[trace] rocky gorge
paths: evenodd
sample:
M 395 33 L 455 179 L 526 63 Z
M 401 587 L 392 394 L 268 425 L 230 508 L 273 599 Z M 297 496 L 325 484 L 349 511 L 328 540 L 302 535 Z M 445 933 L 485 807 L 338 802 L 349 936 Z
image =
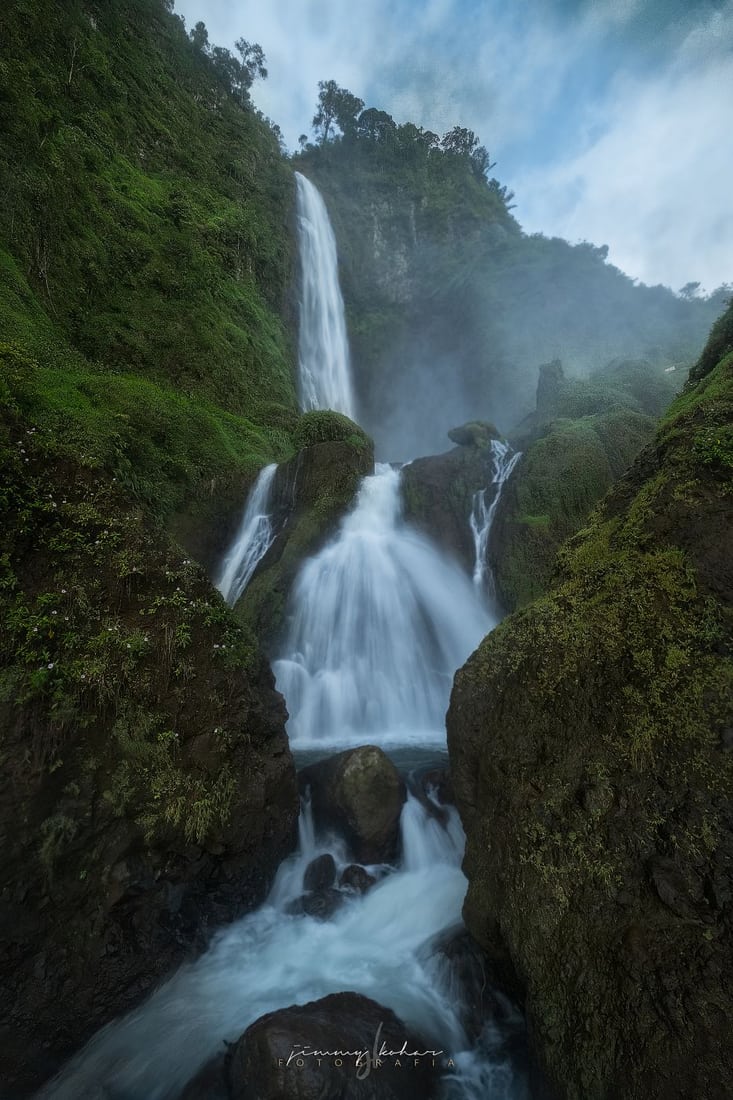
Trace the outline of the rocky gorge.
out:
M 0 154 L 0 447 L 2 486 L 0 706 L 0 985 L 0 1098 L 52 1100 L 325 1100 L 560 1100 L 723 1099 L 731 1087 L 731 644 L 733 312 L 727 309 L 687 378 L 719 299 L 635 285 L 594 248 L 523 234 L 484 149 L 460 148 L 460 127 L 443 138 L 361 105 L 336 134 L 286 157 L 279 132 L 251 103 L 259 47 L 238 42 L 239 57 L 209 44 L 203 23 L 188 33 L 166 0 L 56 5 L 18 0 L 5 16 L 9 58 L 0 65 L 0 93 L 11 121 Z M 575 286 L 580 306 L 572 316 L 563 303 Z

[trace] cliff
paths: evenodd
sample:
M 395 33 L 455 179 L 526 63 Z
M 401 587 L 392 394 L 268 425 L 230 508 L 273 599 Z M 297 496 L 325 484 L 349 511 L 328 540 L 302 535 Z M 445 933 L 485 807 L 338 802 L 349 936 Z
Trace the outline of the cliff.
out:
M 724 1100 L 733 1078 L 731 984 L 733 853 L 733 495 L 733 308 L 721 320 L 688 385 L 635 465 L 608 495 L 588 525 L 563 547 L 552 591 L 503 622 L 457 674 L 447 721 L 456 795 L 468 838 L 465 866 L 470 882 L 464 913 L 471 932 L 523 992 L 539 1052 L 561 1095 L 577 1100 L 614 1097 Z

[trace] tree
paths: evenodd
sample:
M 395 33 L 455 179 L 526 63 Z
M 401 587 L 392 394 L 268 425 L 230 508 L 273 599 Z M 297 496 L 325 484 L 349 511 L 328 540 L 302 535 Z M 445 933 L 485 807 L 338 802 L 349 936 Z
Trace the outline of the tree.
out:
M 241 37 L 234 45 L 242 59 L 242 82 L 248 91 L 256 78 L 266 79 L 268 75 L 265 65 L 265 56 L 261 46 L 255 43 L 250 43 Z
M 347 90 L 338 86 L 334 80 L 319 81 L 319 93 L 317 109 L 312 121 L 313 128 L 322 144 L 327 143 L 332 127 L 337 126 L 344 135 L 350 136 L 356 134 L 357 117 L 364 108 L 364 102 Z
M 470 157 L 479 144 L 479 139 L 473 131 L 463 127 L 457 126 L 445 133 L 442 140 L 441 145 L 445 152 L 456 155 Z
M 195 48 L 204 53 L 209 53 L 209 40 L 207 28 L 203 22 L 199 21 L 189 33 L 189 37 Z
M 495 165 L 495 162 L 491 162 L 489 152 L 483 145 L 479 145 L 471 154 L 471 166 L 474 173 L 479 180 L 484 180 L 488 178 L 488 174 Z
M 690 281 L 683 286 L 678 292 L 679 297 L 689 300 L 696 298 L 699 294 L 701 285 L 699 281 Z
M 357 123 L 357 133 L 359 137 L 378 142 L 383 142 L 396 131 L 396 126 L 392 117 L 385 112 L 374 108 L 369 108 L 360 113 Z

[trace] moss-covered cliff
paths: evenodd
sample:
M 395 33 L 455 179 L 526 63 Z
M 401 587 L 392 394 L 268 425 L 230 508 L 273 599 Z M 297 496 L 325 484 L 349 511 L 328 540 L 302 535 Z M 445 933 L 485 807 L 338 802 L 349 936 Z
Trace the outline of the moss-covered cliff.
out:
M 4 122 L 0 152 L 0 619 L 0 845 L 0 981 L 5 995 L 0 1033 L 0 1079 L 22 1095 L 97 1027 L 135 1002 L 217 924 L 257 902 L 293 838 L 298 793 L 284 730 L 285 711 L 252 635 L 238 626 L 199 566 L 169 535 L 207 555 L 220 549 L 227 523 L 237 518 L 245 488 L 265 461 L 287 460 L 300 447 L 286 309 L 294 249 L 289 227 L 295 188 L 275 134 L 231 76 L 225 55 L 193 43 L 164 0 L 77 0 L 67 4 L 17 0 L 0 11 L 0 109 Z
M 468 839 L 465 865 L 470 884 L 464 913 L 471 931 L 523 989 L 538 1048 L 562 1095 L 577 1100 L 724 1099 L 733 1079 L 733 930 L 730 905 L 733 876 L 733 309 L 728 310 L 693 376 L 647 448 L 584 529 L 562 549 L 556 582 L 550 594 L 510 617 L 482 645 L 457 676 L 447 723 L 456 792 Z
M 0 656 L 0 843 L 3 855 L 0 877 L 0 982 L 4 991 L 0 1078 L 21 1090 L 51 1072 L 91 1031 L 131 1005 L 193 946 L 202 946 L 210 929 L 260 900 L 293 839 L 298 806 L 295 777 L 284 731 L 285 708 L 252 638 L 239 628 L 197 564 L 187 559 L 129 494 L 58 444 L 49 428 L 38 427 L 9 399 L 0 415 L 1 520 L 3 532 L 0 591 L 3 644 Z
M 652 362 L 626 361 L 612 364 L 586 378 L 567 378 L 558 359 L 540 368 L 535 411 L 512 434 L 513 444 L 523 453 L 497 507 L 488 553 L 500 603 L 508 610 L 515 610 L 548 590 L 559 546 L 583 526 L 593 507 L 629 467 L 641 449 L 653 436 L 656 420 L 670 402 L 678 385 L 679 372 L 671 372 Z

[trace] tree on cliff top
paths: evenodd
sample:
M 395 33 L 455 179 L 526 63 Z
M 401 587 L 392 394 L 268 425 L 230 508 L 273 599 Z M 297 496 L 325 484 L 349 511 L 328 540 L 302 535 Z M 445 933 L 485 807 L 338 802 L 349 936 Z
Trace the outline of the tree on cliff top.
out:
M 317 109 L 312 121 L 312 125 L 322 144 L 326 143 L 335 124 L 345 135 L 352 135 L 356 132 L 357 117 L 364 108 L 364 102 L 346 89 L 339 87 L 334 80 L 319 81 L 319 93 Z

